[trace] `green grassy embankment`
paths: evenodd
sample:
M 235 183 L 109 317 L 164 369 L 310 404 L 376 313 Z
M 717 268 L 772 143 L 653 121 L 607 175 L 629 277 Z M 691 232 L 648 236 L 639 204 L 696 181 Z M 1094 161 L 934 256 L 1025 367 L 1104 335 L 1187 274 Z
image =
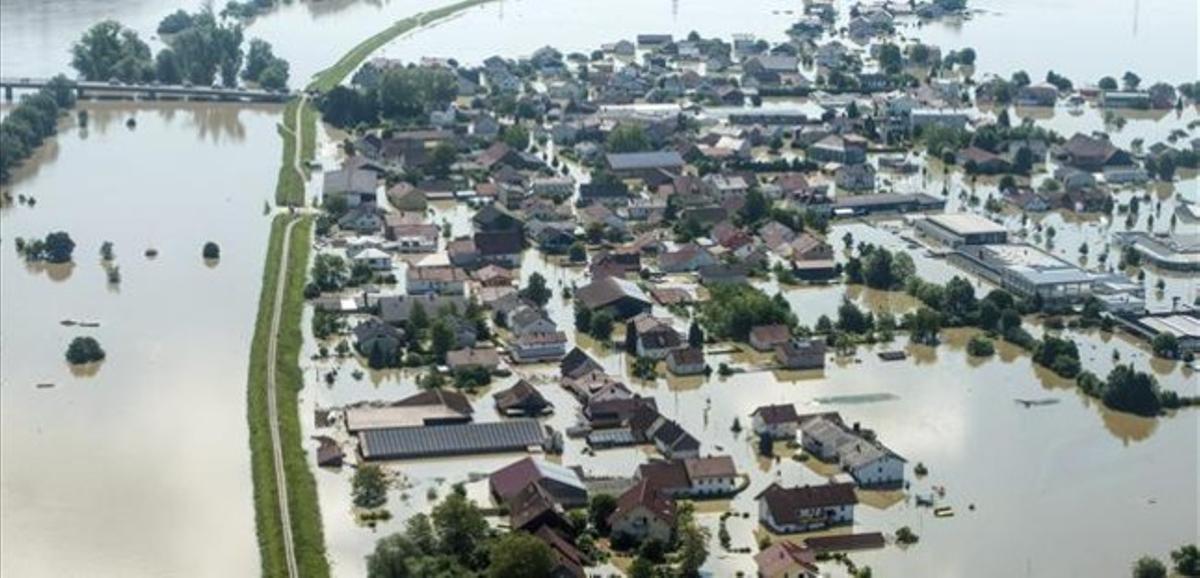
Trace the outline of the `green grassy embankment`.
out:
M 282 442 L 289 494 L 289 505 L 298 566 L 304 578 L 323 578 L 329 576 L 314 476 L 309 469 L 301 442 L 302 432 L 299 420 L 298 396 L 302 383 L 298 362 L 301 343 L 300 323 L 304 302 L 302 293 L 311 241 L 311 218 L 306 217 L 293 228 L 279 340 L 277 347 L 277 398 Z M 248 414 L 256 524 L 263 577 L 286 578 L 287 574 L 272 451 L 267 395 L 268 344 L 270 336 L 271 317 L 276 291 L 285 228 L 291 217 L 280 214 L 273 219 L 251 352 L 248 380 Z
M 316 74 L 313 81 L 308 85 L 308 89 L 326 93 L 338 85 L 355 70 L 375 51 L 397 37 L 420 26 L 424 26 L 445 18 L 463 10 L 492 1 L 493 0 L 464 0 L 433 10 L 423 12 L 396 22 L 391 26 L 367 39 L 350 50 L 332 66 Z

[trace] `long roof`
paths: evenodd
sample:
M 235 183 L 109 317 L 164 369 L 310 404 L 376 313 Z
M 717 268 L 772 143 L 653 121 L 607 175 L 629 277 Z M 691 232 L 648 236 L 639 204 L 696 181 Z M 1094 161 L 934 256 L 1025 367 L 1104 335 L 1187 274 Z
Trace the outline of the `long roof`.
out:
M 676 168 L 684 166 L 684 161 L 681 155 L 675 151 L 658 151 L 654 152 L 615 153 L 607 155 L 608 164 L 612 170 L 637 170 L 661 168 Z
M 523 451 L 532 446 L 543 445 L 546 435 L 541 425 L 533 418 L 491 423 L 478 423 L 410 428 L 393 428 L 364 431 L 359 434 L 361 451 L 364 459 L 402 459 L 409 458 Z

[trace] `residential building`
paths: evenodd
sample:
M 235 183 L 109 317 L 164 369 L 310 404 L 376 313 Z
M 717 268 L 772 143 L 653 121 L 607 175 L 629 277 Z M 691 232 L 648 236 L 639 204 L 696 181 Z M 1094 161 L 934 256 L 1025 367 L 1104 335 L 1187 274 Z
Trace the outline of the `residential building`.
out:
M 785 540 L 781 540 L 773 543 L 754 556 L 759 578 L 817 578 L 819 569 L 816 563 L 816 554 L 811 550 L 796 543 Z
M 588 500 L 588 491 L 578 471 L 558 464 L 530 457 L 525 457 L 494 472 L 488 478 L 489 493 L 498 504 L 507 504 L 523 490 L 530 485 L 538 485 L 556 504 L 568 509 L 587 506 Z
M 463 269 L 450 265 L 409 265 L 406 272 L 406 292 L 411 295 L 429 294 L 448 295 L 464 295 L 466 282 L 470 278 Z
M 665 544 L 670 542 L 674 530 L 676 510 L 673 501 L 654 488 L 646 481 L 642 479 L 618 498 L 616 510 L 610 515 L 608 520 L 613 538 L 640 543 L 648 539 L 655 539 Z
M 756 497 L 758 501 L 760 523 L 773 533 L 782 534 L 820 530 L 834 526 L 853 523 L 854 507 L 858 502 L 853 483 L 834 483 L 817 486 L 805 486 L 785 488 L 774 482 Z
M 824 340 L 794 338 L 775 348 L 775 359 L 784 369 L 793 370 L 800 370 L 823 369 L 825 365 L 825 358 L 826 346 Z
M 759 406 L 751 415 L 752 429 L 756 435 L 767 436 L 775 440 L 795 439 L 800 421 L 793 404 L 780 404 L 776 405 Z
M 547 400 L 532 384 L 522 378 L 511 387 L 493 395 L 497 411 L 503 415 L 513 417 L 535 417 L 545 415 L 553 411 L 553 404 Z
M 773 324 L 771 325 L 760 325 L 752 328 L 749 335 L 749 344 L 756 350 L 764 352 L 768 351 L 772 351 L 777 347 L 786 343 L 791 339 L 791 331 L 786 325 L 780 324 Z
M 707 372 L 707 363 L 706 365 L 703 349 L 699 347 L 682 347 L 684 348 L 674 349 L 667 354 L 666 361 L 668 370 L 674 375 L 680 376 L 701 374 Z

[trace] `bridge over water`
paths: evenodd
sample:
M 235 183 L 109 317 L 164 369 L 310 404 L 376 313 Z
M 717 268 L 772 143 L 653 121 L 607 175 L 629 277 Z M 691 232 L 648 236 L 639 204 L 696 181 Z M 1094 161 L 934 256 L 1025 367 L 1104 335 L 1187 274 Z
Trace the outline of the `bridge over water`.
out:
M 167 85 L 152 83 L 130 83 L 87 81 L 75 81 L 73 85 L 79 98 L 163 100 L 195 100 L 218 101 L 267 102 L 285 102 L 294 95 L 290 90 L 276 91 L 238 87 Z M 49 79 L 41 78 L 28 78 L 0 77 L 0 88 L 3 88 L 5 100 L 13 100 L 14 91 L 22 89 L 37 90 L 49 85 Z

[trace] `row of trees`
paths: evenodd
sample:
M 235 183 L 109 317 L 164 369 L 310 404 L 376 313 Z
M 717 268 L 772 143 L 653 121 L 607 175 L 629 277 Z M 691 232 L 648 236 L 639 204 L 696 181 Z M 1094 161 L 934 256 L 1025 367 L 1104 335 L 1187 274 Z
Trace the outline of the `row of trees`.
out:
M 163 41 L 168 45 L 155 55 L 137 33 L 112 20 L 103 21 L 89 28 L 72 48 L 72 65 L 82 78 L 91 81 L 117 81 L 135 83 L 156 81 L 166 84 L 188 83 L 207 86 L 219 81 L 225 87 L 237 86 L 239 77 L 269 89 L 287 88 L 288 64 L 273 54 L 269 44 L 261 40 L 252 40 L 248 56 L 243 49 L 244 32 L 240 24 L 219 18 L 209 7 L 195 14 L 177 12 L 164 19 L 159 28 L 170 31 Z
M 23 98 L 0 123 L 0 182 L 6 182 L 15 168 L 27 158 L 50 136 L 55 134 L 59 117 L 62 112 L 74 106 L 75 102 L 74 84 L 64 76 L 58 75 L 51 79 L 48 85 L 35 94 Z
M 319 100 L 318 106 L 327 122 L 342 127 L 376 124 L 381 118 L 400 124 L 410 124 L 422 122 L 429 111 L 443 109 L 456 97 L 458 84 L 454 73 L 443 68 L 409 66 L 387 68 L 379 71 L 368 85 L 353 88 L 341 86 L 333 88 Z

